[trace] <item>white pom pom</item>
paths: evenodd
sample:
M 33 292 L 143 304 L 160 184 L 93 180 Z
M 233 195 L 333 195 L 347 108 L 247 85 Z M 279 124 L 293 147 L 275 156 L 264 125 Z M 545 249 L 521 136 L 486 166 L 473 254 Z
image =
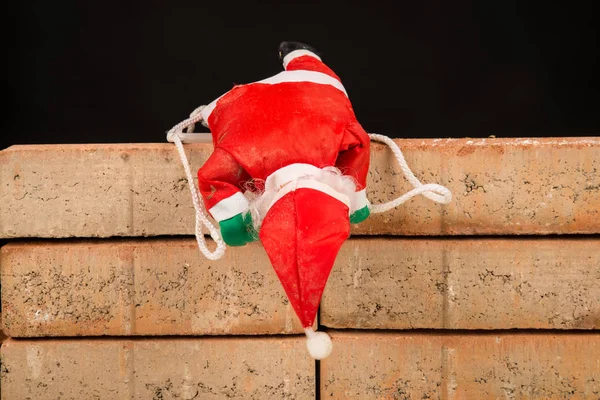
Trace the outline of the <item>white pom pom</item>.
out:
M 309 353 L 313 358 L 317 360 L 321 360 L 329 356 L 332 350 L 333 345 L 331 339 L 327 333 L 323 332 L 315 332 L 310 328 L 306 328 L 305 331 L 307 335 L 307 348 Z

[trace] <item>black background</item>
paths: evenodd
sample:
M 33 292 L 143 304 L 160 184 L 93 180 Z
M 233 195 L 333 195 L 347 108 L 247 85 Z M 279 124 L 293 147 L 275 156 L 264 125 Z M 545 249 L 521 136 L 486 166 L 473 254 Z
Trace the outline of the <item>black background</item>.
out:
M 137 2 L 49 1 L 15 2 L 5 16 L 6 39 L 2 86 L 9 105 L 4 107 L 1 149 L 15 143 L 164 142 L 166 130 L 187 116 L 196 106 L 210 102 L 233 85 L 262 79 L 282 70 L 277 58 L 277 46 L 281 40 L 301 40 L 319 49 L 325 62 L 342 77 L 360 121 L 367 130 L 397 137 L 432 137 L 597 136 L 600 117 L 596 15 L 589 4 L 571 2 L 568 6 L 504 1 L 383 2 L 377 1 L 319 3 L 168 1 Z

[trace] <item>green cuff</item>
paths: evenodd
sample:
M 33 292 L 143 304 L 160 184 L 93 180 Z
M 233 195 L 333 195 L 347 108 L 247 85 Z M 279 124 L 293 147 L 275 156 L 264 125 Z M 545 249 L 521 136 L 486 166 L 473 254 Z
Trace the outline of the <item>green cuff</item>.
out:
M 368 206 L 366 206 L 356 211 L 350 215 L 350 222 L 353 224 L 357 224 L 367 219 L 370 214 L 370 212 Z
M 240 213 L 233 217 L 219 222 L 222 237 L 226 244 L 230 246 L 242 246 L 246 244 L 257 240 L 258 235 L 254 229 L 251 214 L 249 213 Z

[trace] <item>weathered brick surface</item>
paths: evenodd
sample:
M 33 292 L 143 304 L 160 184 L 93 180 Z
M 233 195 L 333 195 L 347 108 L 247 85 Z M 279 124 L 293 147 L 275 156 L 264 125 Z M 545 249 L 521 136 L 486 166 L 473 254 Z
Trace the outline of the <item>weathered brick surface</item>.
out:
M 194 239 L 86 241 L 15 243 L 4 246 L 1 251 L 2 283 L 2 300 L 5 332 L 12 337 L 92 335 L 127 335 L 268 334 L 302 332 L 300 324 L 262 247 L 258 244 L 228 250 L 224 258 L 216 262 L 207 260 L 200 254 Z
M 115 340 L 7 340 L 2 347 L 2 398 L 7 400 L 86 399 L 142 400 L 153 399 L 315 399 L 315 362 L 306 354 L 304 337 L 262 337 L 252 338 L 167 339 Z
M 193 239 L 14 243 L 2 248 L 2 297 L 5 329 L 9 336 L 136 335 L 248 334 L 301 332 L 298 321 L 262 248 L 257 244 L 227 250 L 224 260 L 213 263 L 200 256 Z M 430 328 L 479 329 L 543 328 L 552 329 L 599 329 L 600 322 L 600 240 L 591 238 L 554 239 L 550 238 L 524 239 L 448 240 L 362 238 L 350 240 L 343 246 L 329 279 L 321 305 L 320 321 L 323 325 L 334 328 L 390 329 Z
M 331 356 L 321 362 L 321 398 L 334 399 L 440 399 L 444 400 L 481 399 L 600 399 L 600 334 L 504 334 L 466 335 L 342 333 L 331 332 L 333 337 L 334 349 Z
M 541 238 L 429 240 L 425 239 L 374 239 L 351 240 L 344 247 L 331 274 L 321 303 L 320 324 L 334 328 L 402 329 L 419 328 L 488 329 L 538 328 L 557 329 L 600 329 L 600 238 Z
M 174 146 L 169 144 L 96 144 L 92 145 L 55 145 L 13 146 L 0 152 L 0 181 L 2 185 L 0 200 L 3 206 L 0 212 L 0 230 L 2 237 L 71 237 L 148 236 L 164 234 L 191 234 L 194 229 L 193 209 L 185 176 Z M 209 146 L 195 146 L 190 155 L 190 163 L 200 167 L 209 154 Z
M 353 233 L 418 235 L 600 233 L 600 138 L 546 139 L 474 139 L 398 140 L 409 164 L 421 181 L 440 183 L 450 188 L 456 197 L 449 206 L 438 205 L 424 198 L 417 198 L 393 211 L 374 216 L 354 229 Z M 0 152 L 0 237 L 72 237 L 145 236 L 172 234 L 192 234 L 194 227 L 193 209 L 180 161 L 172 144 L 118 144 L 110 145 L 14 146 Z M 409 189 L 389 150 L 374 143 L 369 183 L 369 197 L 375 204 L 390 199 Z M 193 171 L 200 167 L 210 153 L 211 146 L 199 144 L 186 146 Z

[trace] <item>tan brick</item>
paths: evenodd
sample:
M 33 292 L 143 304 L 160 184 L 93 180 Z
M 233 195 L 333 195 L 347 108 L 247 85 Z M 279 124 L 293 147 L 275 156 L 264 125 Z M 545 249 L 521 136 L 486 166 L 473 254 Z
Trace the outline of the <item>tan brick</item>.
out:
M 0 179 L 2 183 L 0 221 L 1 236 L 9 238 L 30 237 L 72 237 L 147 236 L 166 234 L 191 234 L 194 229 L 193 208 L 185 176 L 174 146 L 169 144 L 94 144 L 90 145 L 53 145 L 13 146 L 0 152 Z M 195 146 L 190 155 L 190 163 L 200 167 L 209 154 L 209 146 Z
M 92 335 L 129 335 L 268 334 L 302 332 L 299 322 L 262 247 L 257 244 L 229 250 L 223 259 L 215 262 L 207 260 L 199 253 L 195 240 L 187 239 L 86 241 L 15 243 L 4 246 L 1 251 L 2 281 L 2 301 L 5 332 L 12 337 Z
M 220 399 L 315 399 L 315 364 L 305 351 L 305 340 L 301 337 L 262 337 L 258 338 L 159 339 L 121 340 L 7 340 L 2 348 L 2 398 L 11 400 L 80 399 Z
M 512 234 L 600 233 L 600 138 L 545 138 L 541 139 L 473 139 L 399 140 L 399 144 L 405 152 L 407 161 L 415 174 L 422 182 L 443 184 L 451 190 L 454 196 L 452 203 L 446 206 L 439 205 L 421 196 L 392 211 L 375 216 L 359 228 L 355 233 L 419 235 Z M 369 199 L 375 203 L 379 203 L 409 189 L 389 151 L 384 151 L 379 145 L 375 148 L 371 169 Z
M 326 287 L 320 310 L 320 324 L 334 328 L 399 329 L 420 328 L 484 329 L 542 328 L 553 329 L 600 329 L 600 238 L 583 238 L 443 239 L 370 239 L 350 240 L 341 251 Z
M 410 235 L 600 233 L 600 138 L 546 138 L 542 139 L 472 139 L 398 140 L 413 171 L 423 182 L 444 184 L 454 192 L 453 204 L 442 206 L 423 198 L 414 199 L 393 211 L 374 216 L 354 229 L 353 233 Z M 72 237 L 142 236 L 192 234 L 194 229 L 193 210 L 182 167 L 173 144 L 115 144 L 109 145 L 14 146 L 0 152 L 0 237 Z M 389 151 L 379 144 L 374 144 L 369 182 L 369 197 L 375 204 L 390 199 L 409 189 Z M 193 171 L 200 167 L 211 151 L 210 145 L 197 144 L 186 146 Z
M 405 334 L 341 333 L 331 332 L 334 348 L 331 356 L 321 362 L 321 398 L 334 399 L 431 399 L 451 400 L 476 399 L 600 399 L 600 333 L 588 334 L 496 334 L 472 335 Z

